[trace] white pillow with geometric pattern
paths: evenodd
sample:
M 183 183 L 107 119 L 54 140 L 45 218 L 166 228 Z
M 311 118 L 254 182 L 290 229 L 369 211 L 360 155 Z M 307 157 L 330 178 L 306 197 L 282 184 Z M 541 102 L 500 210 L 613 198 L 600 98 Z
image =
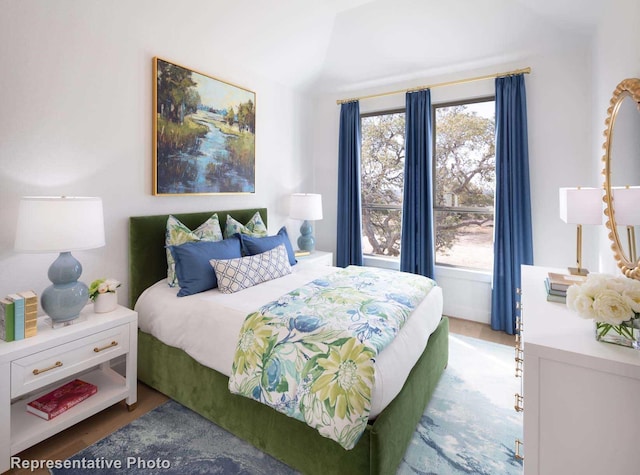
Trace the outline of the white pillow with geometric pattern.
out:
M 256 255 L 230 259 L 213 259 L 209 261 L 215 272 L 218 283 L 218 287 L 221 292 L 227 294 L 233 293 L 256 285 L 263 282 L 281 277 L 291 273 L 291 267 L 286 249 L 283 243 L 273 249 Z

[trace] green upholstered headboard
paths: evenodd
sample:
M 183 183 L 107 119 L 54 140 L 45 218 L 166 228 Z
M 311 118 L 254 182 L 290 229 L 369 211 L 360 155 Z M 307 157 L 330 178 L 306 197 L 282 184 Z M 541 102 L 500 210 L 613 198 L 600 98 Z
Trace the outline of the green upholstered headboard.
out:
M 129 301 L 130 307 L 134 308 L 135 303 L 143 291 L 167 275 L 167 266 L 165 244 L 166 225 L 169 214 L 161 215 L 129 217 Z M 235 219 L 242 223 L 247 223 L 258 210 L 266 226 L 267 224 L 267 208 L 262 208 L 224 211 L 214 211 L 180 214 L 170 213 L 191 229 L 195 229 L 214 213 L 218 214 L 221 227 L 224 232 L 227 215 L 231 215 Z

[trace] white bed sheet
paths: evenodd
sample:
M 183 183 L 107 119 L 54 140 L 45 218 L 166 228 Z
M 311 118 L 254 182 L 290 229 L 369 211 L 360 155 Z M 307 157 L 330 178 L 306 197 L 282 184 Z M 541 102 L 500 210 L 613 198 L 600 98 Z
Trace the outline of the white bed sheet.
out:
M 138 325 L 141 330 L 152 335 L 166 344 L 183 350 L 198 362 L 229 377 L 236 346 L 238 334 L 246 316 L 263 305 L 321 276 L 339 269 L 334 267 L 301 263 L 293 267 L 292 274 L 231 294 L 223 294 L 216 289 L 185 297 L 177 297 L 178 287 L 170 288 L 164 279 L 145 290 L 136 303 L 135 309 L 138 313 Z M 375 363 L 375 381 L 370 418 L 375 418 L 399 393 L 409 373 L 424 350 L 429 337 L 438 325 L 442 314 L 442 290 L 435 286 L 413 313 L 396 337 L 378 356 Z

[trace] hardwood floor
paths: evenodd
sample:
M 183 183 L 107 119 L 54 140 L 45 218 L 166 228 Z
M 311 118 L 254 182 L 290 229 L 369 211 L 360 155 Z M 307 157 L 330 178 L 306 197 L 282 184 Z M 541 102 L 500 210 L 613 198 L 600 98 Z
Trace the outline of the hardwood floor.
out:
M 138 406 L 130 413 L 123 401 L 22 452 L 17 455 L 22 460 L 64 460 L 127 424 L 165 402 L 169 398 L 140 382 L 138 382 Z M 450 317 L 450 332 L 507 345 L 515 345 L 515 337 L 502 332 L 494 332 L 488 325 L 461 319 Z M 32 471 L 28 469 L 11 469 L 6 474 L 16 475 L 39 474 L 46 475 L 50 472 L 46 469 Z
M 448 317 L 450 325 L 450 332 L 464 335 L 480 339 L 510 346 L 515 346 L 515 336 L 502 332 L 492 330 L 490 325 L 452 317 Z

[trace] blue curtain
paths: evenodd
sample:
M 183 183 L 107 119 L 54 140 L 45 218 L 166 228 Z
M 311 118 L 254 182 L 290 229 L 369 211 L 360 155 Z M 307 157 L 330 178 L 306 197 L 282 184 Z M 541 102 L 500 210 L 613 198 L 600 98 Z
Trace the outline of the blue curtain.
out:
M 361 238 L 361 197 L 360 174 L 361 134 L 359 102 L 342 103 L 340 115 L 339 148 L 337 231 L 337 242 L 336 265 L 342 267 L 350 265 L 363 265 Z
M 533 265 L 533 256 L 528 151 L 525 84 L 523 75 L 496 78 L 496 186 L 495 209 L 494 258 L 491 320 L 491 328 L 515 334 L 516 299 L 515 290 L 521 286 L 520 265 L 525 264 Z
M 431 101 L 430 90 L 406 93 L 405 157 L 404 190 L 400 266 L 400 270 L 434 278 L 435 267 L 433 219 L 432 166 L 432 130 Z

